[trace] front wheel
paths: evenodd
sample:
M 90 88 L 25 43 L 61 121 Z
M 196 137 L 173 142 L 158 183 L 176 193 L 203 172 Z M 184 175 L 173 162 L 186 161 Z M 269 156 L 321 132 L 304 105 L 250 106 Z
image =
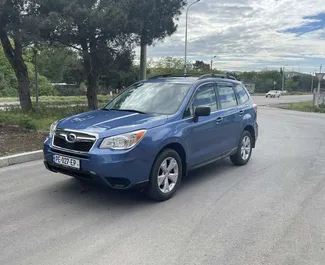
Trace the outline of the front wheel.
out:
M 180 157 L 177 152 L 171 149 L 167 149 L 159 154 L 154 163 L 151 173 L 149 184 L 146 192 L 149 197 L 154 200 L 159 201 L 165 201 L 170 199 L 174 195 L 180 184 L 183 171 L 182 166 L 182 162 Z
M 246 165 L 249 161 L 251 157 L 252 151 L 252 138 L 251 134 L 247 131 L 244 131 L 240 139 L 236 154 L 235 154 L 232 156 L 230 158 L 233 164 L 237 166 L 241 166 Z

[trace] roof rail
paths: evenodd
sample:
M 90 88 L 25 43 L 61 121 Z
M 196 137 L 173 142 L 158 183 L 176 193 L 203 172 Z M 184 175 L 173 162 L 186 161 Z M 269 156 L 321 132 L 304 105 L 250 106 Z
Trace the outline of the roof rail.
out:
M 191 75 L 185 74 L 177 74 L 170 73 L 166 74 L 161 74 L 153 76 L 147 79 L 150 80 L 161 78 L 174 77 L 191 77 Z
M 205 74 L 199 77 L 199 80 L 209 78 L 221 78 L 235 80 L 237 81 L 238 80 L 234 77 L 230 75 L 226 74 L 215 74 L 211 73 L 213 74 Z

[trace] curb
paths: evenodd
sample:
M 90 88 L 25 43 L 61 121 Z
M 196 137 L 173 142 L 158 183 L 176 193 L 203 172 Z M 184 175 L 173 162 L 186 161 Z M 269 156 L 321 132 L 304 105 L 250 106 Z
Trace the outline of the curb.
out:
M 0 158 L 0 168 L 18 164 L 39 160 L 43 159 L 43 153 L 42 149 L 37 151 L 30 152 L 14 155 Z

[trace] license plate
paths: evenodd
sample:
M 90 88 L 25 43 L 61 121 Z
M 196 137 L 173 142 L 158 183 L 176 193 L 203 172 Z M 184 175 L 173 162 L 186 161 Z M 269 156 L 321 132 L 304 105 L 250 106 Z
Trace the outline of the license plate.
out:
M 53 162 L 62 166 L 68 167 L 76 169 L 80 169 L 80 160 L 63 156 L 58 155 L 54 155 L 53 158 Z

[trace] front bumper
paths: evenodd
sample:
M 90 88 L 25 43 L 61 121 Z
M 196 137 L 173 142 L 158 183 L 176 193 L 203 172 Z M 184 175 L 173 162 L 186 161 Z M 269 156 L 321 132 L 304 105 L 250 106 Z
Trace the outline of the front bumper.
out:
M 106 186 L 117 189 L 128 189 L 144 185 L 148 183 L 152 165 L 155 157 L 151 154 L 146 152 L 139 146 L 131 150 L 122 152 L 120 151 L 116 152 L 108 150 L 99 149 L 95 148 L 86 154 L 79 154 L 60 150 L 52 147 L 50 139 L 47 139 L 44 144 L 43 153 L 44 151 L 44 164 L 47 169 L 51 171 L 71 176 L 76 178 L 93 182 L 101 186 Z M 53 163 L 53 157 L 55 154 L 74 158 L 80 160 L 80 170 L 71 169 Z

